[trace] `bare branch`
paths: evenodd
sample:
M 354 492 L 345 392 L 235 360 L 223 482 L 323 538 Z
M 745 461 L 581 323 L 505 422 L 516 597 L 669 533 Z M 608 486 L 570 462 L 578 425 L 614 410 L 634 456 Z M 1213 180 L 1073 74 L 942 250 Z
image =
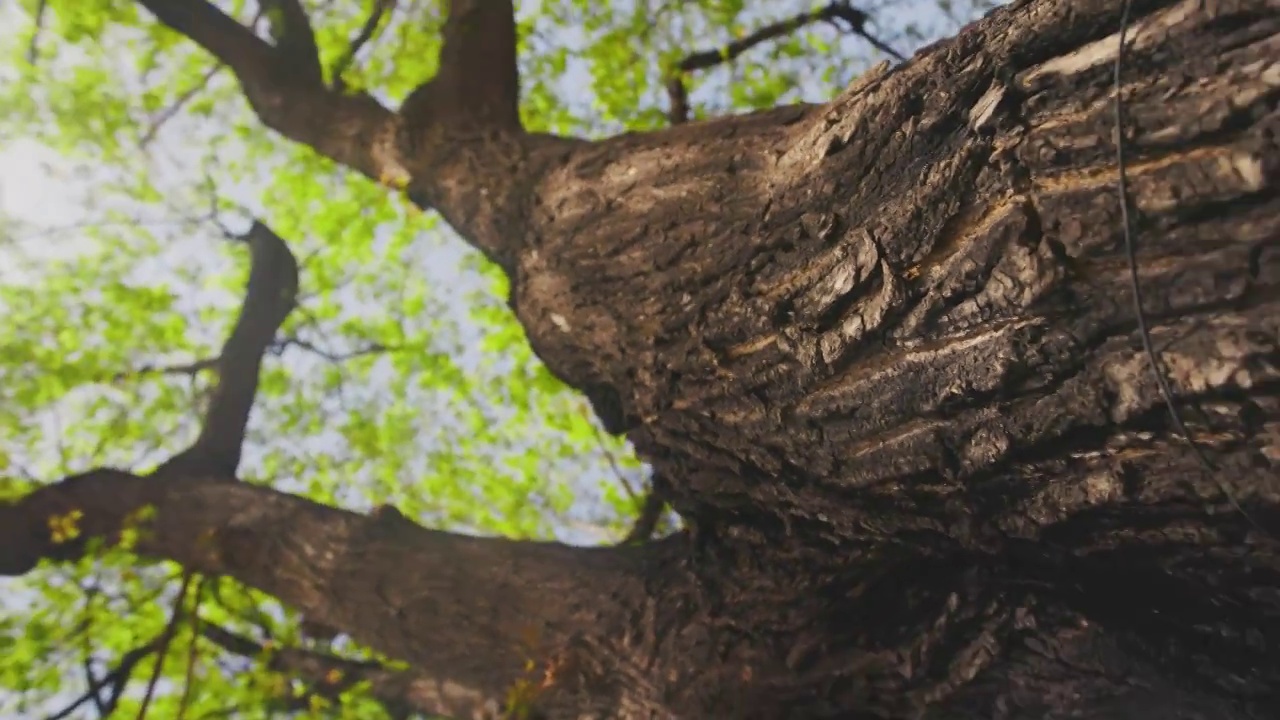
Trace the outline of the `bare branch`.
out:
M 195 669 L 199 651 L 199 645 L 194 638 L 200 634 L 202 621 L 199 613 L 201 602 L 208 578 L 201 576 L 194 592 L 193 606 L 190 613 L 193 639 L 189 645 L 183 687 L 175 720 L 184 720 L 192 695 L 195 684 Z
M 594 423 L 591 426 L 597 442 L 597 445 L 606 458 L 614 474 L 631 500 L 635 501 L 639 501 L 639 495 L 626 477 L 613 453 L 605 444 L 604 436 L 599 428 Z
M 132 370 L 117 373 L 111 377 L 111 382 L 121 382 L 128 379 L 150 375 L 176 375 L 193 376 L 203 371 L 216 368 L 218 364 L 218 358 L 205 358 L 194 362 L 174 365 L 144 365 Z
M 125 653 L 115 667 L 101 679 L 92 681 L 87 691 L 60 711 L 49 716 L 46 720 L 63 720 L 71 716 L 80 706 L 92 700 L 105 710 L 104 718 L 114 711 L 123 692 L 123 688 L 140 662 L 158 649 L 162 639 L 158 637 Z M 109 695 L 106 701 L 102 703 L 100 693 L 104 690 L 109 690 Z
M 34 24 L 27 55 L 28 63 L 34 65 L 38 58 L 38 54 L 39 50 L 38 46 L 40 36 L 43 30 L 44 22 L 48 8 L 48 0 L 39 0 L 35 11 Z
M 91 606 L 93 599 L 99 594 L 100 590 L 95 579 L 88 586 L 83 588 L 85 598 L 84 613 L 79 634 L 82 645 L 82 667 L 85 677 L 87 694 L 100 718 L 104 718 L 109 715 L 109 711 L 101 693 L 102 681 L 96 675 L 93 669 L 93 648 L 90 638 L 94 616 Z
M 847 0 L 834 0 L 819 10 L 799 13 L 786 19 L 765 26 L 746 36 L 719 49 L 693 52 L 678 64 L 667 84 L 670 105 L 667 116 L 674 125 L 689 121 L 690 110 L 683 75 L 697 70 L 706 69 L 731 61 L 758 45 L 790 34 L 808 25 L 819 22 L 826 22 L 846 32 L 857 34 L 882 51 L 900 61 L 904 61 L 905 57 L 865 31 L 865 26 L 868 16 L 864 11 L 854 8 Z M 848 27 L 841 27 L 836 21 L 842 21 Z
M 217 361 L 219 380 L 206 411 L 199 436 L 192 447 L 163 464 L 157 472 L 190 472 L 191 463 L 201 472 L 234 477 L 240 460 L 245 432 L 257 389 L 262 361 L 280 326 L 293 308 L 298 288 L 298 267 L 294 257 L 283 240 L 265 224 L 256 221 L 244 238 L 250 246 L 252 257 L 248 288 L 238 319 Z
M 85 674 L 86 683 L 89 689 L 86 694 L 87 698 L 92 700 L 95 709 L 101 718 L 107 717 L 110 712 L 100 693 L 102 682 L 95 675 L 92 668 L 92 664 L 90 656 L 87 653 L 82 663 L 82 668 Z M 68 707 L 71 711 L 80 705 L 78 704 Z
M 293 346 L 306 351 L 332 363 L 339 363 L 361 357 L 394 351 L 400 348 L 377 343 L 373 343 L 345 352 L 334 352 L 318 346 L 310 341 L 295 337 L 285 337 L 278 343 L 281 348 Z
M 345 91 L 346 87 L 342 77 L 346 70 L 351 66 L 359 52 L 367 42 L 371 40 L 381 27 L 383 19 L 390 16 L 396 5 L 396 0 L 374 0 L 373 10 L 358 33 L 351 41 L 347 50 L 333 66 L 331 75 L 333 88 L 340 92 Z
M 649 540 L 656 530 L 666 504 L 656 488 L 651 488 L 645 497 L 636 521 L 628 535 L 623 539 L 622 544 L 630 544 Z
M 662 479 L 655 475 L 651 482 L 651 486 L 641 502 L 641 498 L 626 477 L 613 454 L 605 444 L 602 433 L 593 425 L 592 427 L 599 447 L 605 455 L 612 470 L 630 499 L 638 504 L 640 512 L 630 532 L 624 538 L 620 544 L 630 544 L 649 540 L 656 530 L 666 503 L 661 494 Z
M 204 90 L 215 75 L 226 66 L 221 63 L 215 63 L 202 77 L 199 81 L 179 95 L 175 101 L 156 114 L 139 140 L 139 148 L 146 148 L 154 139 L 159 130 L 199 93 Z
M 158 640 L 158 645 L 156 650 L 157 658 L 143 696 L 137 716 L 138 720 L 144 720 L 156 687 L 163 669 L 163 665 L 183 614 L 186 599 L 193 577 L 189 572 L 184 574 L 168 621 Z
M 404 348 L 397 346 L 390 346 L 379 343 L 372 343 L 344 352 L 335 352 L 321 347 L 310 341 L 291 336 L 276 339 L 267 347 L 267 354 L 278 355 L 286 348 L 294 347 L 315 355 L 329 362 L 338 363 L 365 356 L 397 351 Z M 118 372 L 110 377 L 111 382 L 115 383 L 151 375 L 164 375 L 193 376 L 205 371 L 217 369 L 221 360 L 215 357 L 202 359 L 186 363 L 167 365 L 148 364 L 126 371 Z

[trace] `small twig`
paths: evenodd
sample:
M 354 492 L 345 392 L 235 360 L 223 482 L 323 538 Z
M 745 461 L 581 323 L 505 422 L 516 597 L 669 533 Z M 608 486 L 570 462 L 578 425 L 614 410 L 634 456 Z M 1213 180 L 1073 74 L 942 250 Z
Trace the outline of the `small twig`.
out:
M 309 687 L 301 700 L 316 695 L 333 700 L 346 690 L 375 673 L 392 672 L 379 662 L 346 658 L 324 652 L 295 647 L 268 647 L 248 637 L 234 633 L 214 623 L 204 622 L 201 627 L 201 637 L 228 652 L 248 658 L 265 658 L 266 666 L 272 670 L 297 677 Z M 386 703 L 390 698 L 381 696 L 380 701 Z M 339 671 L 336 676 L 331 675 L 334 670 Z
M 1207 456 L 1186 425 L 1174 400 L 1174 394 L 1152 340 L 1144 308 L 1130 211 L 1124 138 L 1124 116 L 1122 71 L 1125 54 L 1125 42 L 1131 10 L 1131 0 L 1123 0 L 1114 66 L 1114 114 L 1116 129 L 1117 188 L 1125 249 L 1127 257 L 1131 292 L 1140 338 L 1161 395 L 1174 427 L 1186 440 L 1193 454 L 1214 479 L 1231 506 L 1243 516 L 1249 524 L 1264 535 L 1270 536 L 1241 505 L 1228 485 L 1217 474 L 1218 468 Z
M 283 338 L 273 345 L 273 349 L 282 350 L 287 347 L 296 347 L 316 355 L 330 362 L 338 363 L 368 355 L 390 352 L 397 349 L 380 343 L 375 343 L 343 353 L 336 353 L 319 347 L 309 341 L 290 336 Z
M 139 148 L 144 149 L 152 142 L 160 129 L 200 92 L 204 90 L 215 75 L 226 66 L 222 63 L 215 63 L 197 83 L 179 95 L 173 102 L 158 113 L 150 122 L 147 129 L 139 140 Z
M 225 578 L 215 578 L 210 585 L 210 591 L 211 599 L 223 610 L 244 621 L 255 625 L 269 641 L 278 635 L 275 625 L 275 618 L 271 617 L 261 606 L 251 600 L 243 603 L 237 602 L 233 604 L 223 595 L 224 583 L 233 592 L 243 592 L 233 582 Z M 201 632 L 204 637 L 208 622 L 202 620 Z
M 624 538 L 620 544 L 629 544 L 647 541 L 651 538 L 656 530 L 666 504 L 665 500 L 659 495 L 657 488 L 652 487 L 645 498 L 639 514 L 631 530 Z
M 34 22 L 34 28 L 28 49 L 27 58 L 29 64 L 35 65 L 38 55 L 38 45 L 43 26 L 48 4 L 48 0 L 39 0 L 36 8 Z
M 101 718 L 105 718 L 108 713 L 107 707 L 100 693 L 102 682 L 94 674 L 92 664 L 93 649 L 90 639 L 93 623 L 92 603 L 94 597 L 100 593 L 100 589 L 96 586 L 96 577 L 90 586 L 83 588 L 85 594 L 84 617 L 81 623 L 81 632 L 83 659 L 82 665 L 89 690 L 88 694 Z
M 220 199 L 217 182 L 207 166 L 204 170 L 203 188 L 208 194 L 208 213 L 200 220 L 209 222 L 215 226 L 224 239 L 236 242 L 244 242 L 247 234 L 234 232 L 222 222 L 220 217 L 221 210 L 219 206 Z M 243 214 L 245 218 L 251 220 L 255 218 L 249 209 L 238 203 L 234 203 L 236 210 Z
M 87 230 L 107 228 L 147 226 L 158 227 L 170 227 L 206 222 L 206 217 L 188 217 L 172 219 L 154 220 L 139 218 L 121 220 L 90 220 L 55 226 L 48 226 L 19 233 L 16 239 L 24 241 L 40 240 L 70 233 L 81 233 Z
M 333 352 L 322 348 L 308 341 L 294 337 L 286 337 L 272 342 L 267 349 L 268 353 L 275 356 L 281 354 L 285 348 L 296 347 L 316 355 L 330 362 L 338 363 L 369 355 L 394 351 L 399 348 L 376 343 L 372 343 L 366 346 L 342 353 Z M 193 377 L 204 371 L 216 369 L 220 361 L 220 357 L 200 359 L 192 362 L 170 365 L 144 365 L 131 370 L 119 372 L 111 376 L 111 382 L 115 383 L 150 375 L 176 375 Z
M 100 693 L 102 682 L 94 676 L 90 655 L 86 654 L 82 665 L 89 690 L 86 694 L 88 699 L 91 699 L 99 717 L 105 718 L 108 713 L 108 709 Z
M 82 695 L 62 710 L 46 718 L 46 720 L 63 720 L 69 717 L 82 705 L 91 700 L 100 701 L 100 693 L 105 689 L 110 688 L 109 698 L 102 704 L 106 711 L 101 717 L 108 717 L 115 709 L 126 685 L 137 665 L 159 647 L 160 638 L 158 637 L 144 645 L 133 649 L 124 654 L 115 668 L 95 683 Z
M 148 375 L 174 375 L 193 376 L 203 371 L 216 368 L 219 358 L 206 358 L 189 363 L 174 365 L 144 365 L 132 370 L 117 373 L 110 378 L 113 383 Z
M 639 515 L 631 530 L 624 538 L 621 544 L 628 544 L 649 539 L 655 531 L 666 503 L 659 493 L 656 482 L 642 498 L 626 477 L 612 452 L 606 447 L 603 435 L 593 423 L 592 428 L 597 440 L 598 447 L 605 456 L 612 470 L 631 501 L 638 505 Z
M 194 685 L 194 676 L 196 664 L 198 657 L 198 639 L 200 635 L 201 618 L 199 614 L 200 604 L 207 579 L 202 575 L 195 589 L 195 595 L 192 609 L 190 614 L 191 618 L 192 638 L 189 647 L 183 690 L 176 715 L 174 720 L 183 720 L 189 705 Z
M 102 433 L 88 457 L 93 458 L 101 458 L 105 453 L 107 447 L 112 439 L 118 437 L 112 430 L 117 429 L 123 425 L 129 414 L 129 408 L 120 406 L 117 405 L 114 416 L 106 426 L 109 428 L 107 432 Z
M 342 76 L 352 64 L 356 56 L 365 44 L 370 41 L 379 29 L 384 18 L 394 11 L 396 0 L 374 0 L 374 8 L 358 33 L 351 41 L 346 52 L 335 63 L 332 69 L 332 87 L 340 93 L 346 89 Z
M 189 589 L 193 574 L 187 571 L 183 576 L 181 585 L 174 603 L 170 618 L 159 639 L 155 665 L 143 696 L 136 720 L 145 720 L 146 714 L 156 686 L 160 677 L 170 644 L 177 630 L 178 624 L 183 615 L 186 597 Z
M 854 7 L 846 0 L 834 0 L 819 10 L 800 13 L 783 20 L 767 25 L 744 37 L 734 41 L 720 49 L 701 51 L 690 54 L 676 66 L 666 84 L 670 101 L 668 116 L 672 125 L 688 122 L 690 110 L 683 75 L 690 72 L 710 68 L 733 60 L 759 44 L 790 34 L 803 27 L 818 22 L 825 22 L 842 31 L 859 35 L 883 52 L 902 62 L 906 58 L 886 43 L 871 35 L 865 29 L 865 24 L 869 17 L 865 12 Z M 841 27 L 840 22 L 846 23 L 847 27 Z
M 598 427 L 593 422 L 592 428 L 597 440 L 598 446 L 606 458 L 612 470 L 628 496 L 631 500 L 638 503 L 640 499 L 639 495 L 635 489 L 626 478 L 613 454 L 605 445 L 603 436 Z

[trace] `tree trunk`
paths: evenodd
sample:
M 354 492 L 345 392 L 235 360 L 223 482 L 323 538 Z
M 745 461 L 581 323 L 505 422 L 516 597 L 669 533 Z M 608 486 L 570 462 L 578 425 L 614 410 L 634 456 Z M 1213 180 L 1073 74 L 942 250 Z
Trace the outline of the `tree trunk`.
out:
M 278 545 L 217 530 L 221 502 L 246 526 L 249 510 L 302 501 L 235 498 L 239 484 L 199 486 L 201 514 L 170 528 L 176 543 L 142 550 L 245 579 L 482 700 L 465 706 L 437 700 L 419 705 L 479 718 L 501 705 L 522 660 L 510 643 L 527 633 L 542 664 L 529 707 L 548 718 L 1280 718 L 1280 57 L 1280 15 L 1274 2 L 1136 1 L 1122 61 L 1122 131 L 1117 134 L 1115 78 L 1121 9 L 1115 0 L 1018 1 L 895 69 L 876 69 L 828 105 L 785 108 L 591 143 L 527 135 L 504 125 L 469 144 L 406 138 L 410 188 L 513 275 L 512 307 L 548 368 L 588 395 L 610 429 L 627 433 L 691 528 L 670 540 L 604 551 L 478 540 L 464 552 L 408 522 L 370 546 L 385 521 L 336 512 L 293 529 L 296 547 L 266 563 L 242 548 Z M 1140 291 L 1153 346 L 1192 445 L 1168 411 L 1139 332 L 1120 196 L 1117 137 L 1122 139 Z M 229 545 L 213 560 L 176 539 L 204 525 Z M 58 509 L 52 492 L 26 499 L 29 518 Z M 175 490 L 136 490 L 183 506 Z M 280 567 L 299 568 L 307 582 L 292 584 Z
M 702 603 L 717 610 L 716 665 L 755 690 L 742 716 L 1115 717 L 1280 717 L 1280 577 L 1277 550 L 1280 449 L 1280 16 L 1274 3 L 1138 3 L 1123 65 L 1123 137 L 1143 305 L 1180 414 L 1212 467 L 1174 430 L 1137 330 L 1117 180 L 1114 72 L 1119 2 L 1040 2 L 1003 10 L 892 71 L 874 73 L 828 105 L 717 121 L 598 146 L 549 176 L 535 202 L 535 234 L 521 260 L 515 308 L 540 356 L 576 386 L 607 393 L 640 452 L 670 482 L 669 499 L 697 528 Z M 709 692 L 705 673 L 695 673 L 680 709 L 692 718 L 695 694 Z M 672 655 L 708 662 L 693 646 Z

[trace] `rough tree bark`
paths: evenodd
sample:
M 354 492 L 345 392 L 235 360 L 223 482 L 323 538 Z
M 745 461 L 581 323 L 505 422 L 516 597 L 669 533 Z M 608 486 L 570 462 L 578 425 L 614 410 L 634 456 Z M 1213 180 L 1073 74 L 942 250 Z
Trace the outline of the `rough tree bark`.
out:
M 244 581 L 413 666 L 385 690 L 407 706 L 470 718 L 500 716 L 517 682 L 527 683 L 522 709 L 547 718 L 1280 718 L 1280 150 L 1280 14 L 1274 1 L 1134 1 L 1121 94 L 1137 257 L 1153 342 L 1187 424 L 1214 466 L 1208 470 L 1172 425 L 1137 332 L 1117 190 L 1114 66 L 1121 8 L 1116 0 L 1031 0 L 1004 7 L 897 68 L 874 70 L 827 105 L 789 107 L 590 143 L 524 133 L 515 115 L 514 40 L 509 2 L 453 0 L 441 72 L 398 111 L 323 86 L 304 13 L 284 14 L 290 26 L 273 48 L 201 0 L 139 0 L 163 22 L 202 45 L 233 69 L 265 124 L 353 168 L 407 190 L 512 275 L 512 306 L 539 355 L 557 375 L 588 395 L 610 430 L 625 433 L 665 479 L 664 494 L 691 529 L 661 541 L 601 549 L 459 537 L 421 528 L 392 511 L 365 517 L 242 483 L 209 466 L 147 477 L 106 469 L 52 484 L 0 510 L 0 571 L 13 574 L 81 550 L 49 539 L 48 516 L 82 507 L 86 535 L 110 536 L 133 508 L 156 504 L 155 526 L 138 551 Z

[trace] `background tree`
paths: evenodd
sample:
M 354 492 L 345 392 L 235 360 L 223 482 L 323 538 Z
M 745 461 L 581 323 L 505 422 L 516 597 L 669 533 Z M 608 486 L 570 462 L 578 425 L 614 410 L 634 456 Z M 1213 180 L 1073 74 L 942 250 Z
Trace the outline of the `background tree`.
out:
M 902 65 L 833 76 L 844 89 L 825 105 L 801 105 L 785 61 L 725 78 L 742 116 L 700 98 L 689 74 L 764 47 L 795 54 L 825 24 L 889 55 L 897 38 L 870 32 L 865 10 L 834 3 L 788 17 L 734 4 L 525 8 L 484 0 L 342 8 L 283 0 L 245 8 L 188 0 L 32 5 L 31 66 L 16 66 L 14 126 L 103 169 L 134 202 L 163 201 L 215 224 L 231 206 L 215 192 L 238 174 L 268 179 L 244 234 L 252 260 L 236 326 L 195 338 L 183 320 L 214 311 L 144 275 L 185 253 L 129 232 L 9 275 L 5 300 L 16 329 L 7 341 L 8 452 L 31 478 L 9 480 L 0 571 L 24 577 L 34 602 L 11 626 L 5 672 L 20 713 L 82 667 L 89 690 L 72 709 L 171 716 L 272 713 L 586 717 L 1126 716 L 1269 717 L 1276 698 L 1277 353 L 1276 14 L 1269 3 L 1136 2 L 1130 30 L 1114 2 L 1016 2 Z M 608 435 L 624 435 L 652 468 L 649 501 L 616 498 L 613 525 L 633 501 L 647 511 L 631 543 L 603 549 L 445 533 L 415 524 L 528 538 L 568 527 L 573 488 L 544 480 L 556 454 L 612 456 L 560 384 L 582 392 Z M 487 338 L 459 337 L 424 291 L 423 218 L 386 202 L 387 189 L 336 171 L 335 162 L 436 212 L 488 261 L 471 265 L 497 292 L 472 298 Z M 181 115 L 202 113 L 210 161 L 197 187 L 163 182 L 163 161 L 136 156 Z M 556 95 L 580 46 L 601 112 L 585 123 Z M 686 529 L 648 541 L 663 502 L 678 510 Z M 119 74 L 102 49 L 130 44 L 138 74 Z M 483 284 L 435 269 L 455 302 Z M 688 39 L 722 31 L 720 51 L 689 55 Z M 270 351 L 311 357 L 260 370 Z M 1130 305 L 1145 287 L 1150 334 Z M 568 439 L 551 448 L 532 417 Z M 564 30 L 550 41 L 538 33 L 540 19 Z M 523 331 L 544 368 L 514 339 Z M 181 453 L 169 435 L 195 437 Z

